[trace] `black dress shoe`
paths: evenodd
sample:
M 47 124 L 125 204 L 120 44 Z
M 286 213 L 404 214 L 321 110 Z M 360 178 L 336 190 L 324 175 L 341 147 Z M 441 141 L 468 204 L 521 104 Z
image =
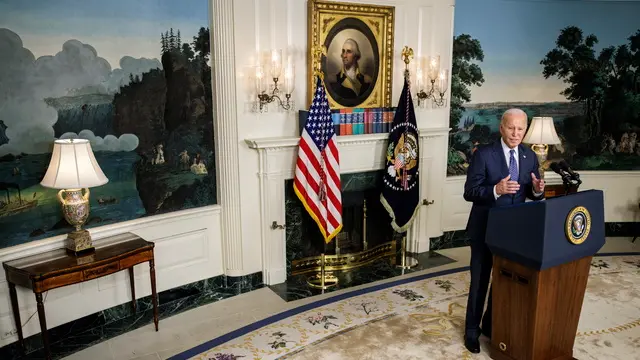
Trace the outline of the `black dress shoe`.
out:
M 480 353 L 480 344 L 478 339 L 466 338 L 465 339 L 465 346 L 469 352 L 474 353 Z

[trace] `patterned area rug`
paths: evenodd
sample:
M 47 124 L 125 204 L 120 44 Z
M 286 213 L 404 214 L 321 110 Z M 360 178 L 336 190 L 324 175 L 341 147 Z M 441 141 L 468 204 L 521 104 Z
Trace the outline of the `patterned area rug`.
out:
M 239 359 L 291 359 L 296 360 L 329 359 L 335 360 L 362 359 L 489 359 L 486 340 L 482 345 L 483 351 L 476 355 L 468 352 L 462 342 L 469 273 L 465 271 L 443 276 L 430 278 L 360 295 L 335 302 L 281 320 L 236 338 L 200 354 L 192 359 L 234 360 Z M 640 359 L 640 256 L 609 256 L 594 258 L 592 265 L 573 355 L 579 359 Z

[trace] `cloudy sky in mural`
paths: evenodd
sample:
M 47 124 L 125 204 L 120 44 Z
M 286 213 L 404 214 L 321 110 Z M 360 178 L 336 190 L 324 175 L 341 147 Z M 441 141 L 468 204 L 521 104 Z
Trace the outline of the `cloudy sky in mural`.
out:
M 54 137 L 53 125 L 58 121 L 56 111 L 44 99 L 87 94 L 112 95 L 129 82 L 130 75 L 136 76 L 155 68 L 162 68 L 160 61 L 161 46 L 160 35 L 171 28 L 181 30 L 182 42 L 191 42 L 200 27 L 208 25 L 208 11 L 206 2 L 201 0 L 174 1 L 170 0 L 113 0 L 109 1 L 89 0 L 58 0 L 54 1 L 36 0 L 25 1 L 9 0 L 0 0 L 0 118 L 7 128 L 5 136 L 9 139 L 8 143 L 0 144 L 0 155 L 25 153 L 30 154 L 48 152 Z M 138 145 L 125 139 L 120 142 L 112 142 L 108 150 L 130 150 Z M 194 18 L 195 13 L 202 19 Z
M 201 26 L 206 26 L 209 22 L 206 2 L 199 0 L 111 0 L 107 1 L 93 0 L 31 0 L 27 1 L 13 0 L 0 0 L 0 28 L 8 28 L 20 36 L 26 48 L 30 50 L 36 58 L 45 55 L 54 55 L 62 49 L 62 44 L 69 39 L 75 39 L 95 48 L 99 56 L 107 60 L 113 69 L 120 67 L 120 60 L 124 54 L 137 58 L 159 58 L 160 35 L 171 27 L 181 29 L 183 42 L 190 41 Z
M 485 57 L 484 62 L 480 63 L 485 79 L 483 87 L 472 87 L 472 103 L 508 101 L 524 101 L 537 102 L 566 101 L 560 93 L 565 87 L 561 81 L 554 78 L 544 79 L 540 62 L 548 52 L 554 48 L 557 37 L 562 28 L 572 25 L 577 26 L 584 31 L 585 35 L 594 34 L 598 39 L 597 51 L 607 46 L 618 45 L 627 42 L 627 38 L 639 29 L 640 1 L 611 1 L 513 0 L 456 0 L 454 35 L 465 33 L 480 41 Z

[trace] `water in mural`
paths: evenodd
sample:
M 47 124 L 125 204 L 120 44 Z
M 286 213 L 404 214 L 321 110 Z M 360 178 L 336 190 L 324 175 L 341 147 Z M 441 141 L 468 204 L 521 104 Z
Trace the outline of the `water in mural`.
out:
M 91 189 L 91 213 L 87 226 L 91 227 L 215 203 L 215 173 L 214 169 L 208 5 L 206 0 L 187 0 L 178 2 L 169 0 L 105 1 L 22 1 L 0 0 L 0 248 L 68 232 L 71 228 L 62 217 L 60 205 L 55 196 L 57 190 L 45 188 L 39 185 L 49 163 L 54 138 L 82 138 L 90 140 L 98 163 L 109 179 L 109 184 Z
M 478 145 L 488 143 L 499 138 L 498 128 L 501 115 L 507 108 L 520 107 L 530 116 L 552 116 L 562 145 L 550 146 L 548 161 L 567 160 L 574 168 L 584 170 L 640 170 L 640 41 L 639 2 L 591 1 L 587 2 L 512 0 L 456 0 L 455 33 L 453 50 L 451 126 L 447 175 L 465 175 L 469 157 Z

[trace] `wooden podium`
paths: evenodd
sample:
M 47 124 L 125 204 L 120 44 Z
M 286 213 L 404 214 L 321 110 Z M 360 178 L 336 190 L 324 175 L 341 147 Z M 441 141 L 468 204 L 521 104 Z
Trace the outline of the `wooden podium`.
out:
M 558 360 L 573 359 L 573 349 L 592 258 L 605 243 L 603 192 L 598 190 L 589 190 L 539 201 L 491 209 L 487 231 L 487 244 L 494 255 L 492 287 L 493 291 L 492 331 L 490 354 L 493 359 L 518 360 Z

